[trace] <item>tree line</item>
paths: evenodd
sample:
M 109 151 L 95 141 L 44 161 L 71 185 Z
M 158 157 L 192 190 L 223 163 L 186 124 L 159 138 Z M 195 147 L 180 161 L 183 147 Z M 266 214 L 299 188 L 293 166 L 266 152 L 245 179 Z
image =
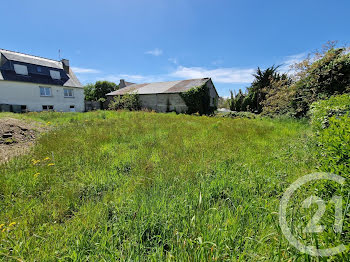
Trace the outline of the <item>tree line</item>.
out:
M 226 100 L 221 100 L 222 104 L 227 103 L 232 111 L 241 111 L 273 116 L 282 115 L 286 115 L 297 118 L 306 116 L 312 103 L 319 100 L 328 98 L 334 95 L 338 95 L 346 93 L 350 93 L 350 58 L 349 47 L 344 46 L 340 47 L 336 47 L 336 42 L 328 42 L 321 50 L 315 52 L 302 61 L 292 66 L 293 73 L 289 74 L 279 72 L 279 66 L 272 66 L 264 70 L 258 67 L 254 75 L 254 80 L 244 93 L 241 89 L 236 93 L 231 91 L 231 97 Z

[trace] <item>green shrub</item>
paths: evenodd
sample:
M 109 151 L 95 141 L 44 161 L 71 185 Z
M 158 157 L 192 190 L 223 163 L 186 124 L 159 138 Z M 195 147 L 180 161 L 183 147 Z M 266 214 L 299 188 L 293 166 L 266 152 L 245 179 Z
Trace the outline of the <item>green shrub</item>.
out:
M 109 107 L 109 109 L 112 110 L 127 109 L 132 111 L 135 110 L 139 110 L 141 109 L 141 105 L 138 94 L 126 94 L 122 96 L 119 96 L 121 95 L 114 97 L 114 99 L 110 102 Z
M 213 113 L 216 109 L 215 107 L 211 107 L 210 104 L 210 100 L 209 89 L 205 83 L 204 85 L 192 88 L 186 92 L 182 93 L 180 93 L 180 95 L 183 99 L 188 109 L 187 108 L 187 113 L 190 114 L 198 113 L 201 115 L 205 114 L 208 115 Z
M 345 95 L 334 96 L 326 100 L 321 100 L 316 102 L 311 105 L 310 116 L 311 114 L 311 123 L 315 131 L 318 132 L 328 127 L 329 127 L 329 119 L 333 116 L 339 117 L 348 114 L 350 111 L 350 94 L 343 94 Z
M 333 116 L 328 119 L 328 127 L 320 132 L 317 137 L 318 144 L 320 147 L 319 156 L 322 171 L 328 172 L 345 176 L 349 178 L 350 172 L 350 114 L 348 113 L 347 115 L 339 116 Z
M 350 95 L 348 94 L 338 96 L 334 96 L 329 99 L 316 102 L 311 106 L 311 119 L 313 128 L 316 133 L 316 142 L 319 147 L 318 158 L 320 162 L 320 168 L 322 171 L 329 172 L 345 176 L 349 176 L 350 170 Z

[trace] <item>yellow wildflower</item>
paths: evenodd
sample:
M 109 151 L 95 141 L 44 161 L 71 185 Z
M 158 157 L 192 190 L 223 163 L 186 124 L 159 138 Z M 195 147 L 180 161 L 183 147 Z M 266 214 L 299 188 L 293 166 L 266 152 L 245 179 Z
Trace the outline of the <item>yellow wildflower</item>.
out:
M 45 160 L 45 161 L 50 159 L 51 158 L 47 157 L 43 159 Z
M 52 163 L 49 163 L 48 166 L 54 166 L 56 164 Z
M 51 124 L 50 120 L 48 123 L 47 121 L 47 125 L 50 125 Z
M 1 224 L 0 226 L 0 230 L 4 225 L 6 224 Z
M 6 228 L 5 228 L 1 231 L 4 232 L 6 231 Z
M 35 165 L 39 163 L 40 161 L 41 160 L 37 160 L 33 159 L 32 162 L 33 165 Z
M 35 177 L 39 176 L 41 174 L 39 173 L 35 173 L 34 176 Z
M 13 226 L 17 223 L 15 222 L 11 222 L 9 225 L 9 227 Z

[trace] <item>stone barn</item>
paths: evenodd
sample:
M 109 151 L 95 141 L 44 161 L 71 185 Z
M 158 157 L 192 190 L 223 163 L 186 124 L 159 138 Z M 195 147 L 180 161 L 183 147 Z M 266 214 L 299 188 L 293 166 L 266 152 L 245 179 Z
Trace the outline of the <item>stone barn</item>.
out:
M 183 113 L 187 111 L 188 108 L 185 102 L 181 96 L 181 93 L 184 93 L 194 88 L 206 85 L 208 89 L 210 99 L 209 102 L 211 107 L 217 107 L 218 100 L 219 96 L 213 83 L 210 78 L 202 78 L 200 79 L 193 79 L 177 81 L 163 82 L 149 83 L 137 84 L 126 82 L 122 79 L 121 82 L 120 89 L 107 94 L 108 101 L 110 101 L 116 96 L 121 95 L 121 96 L 127 93 L 135 93 L 139 94 L 140 101 L 143 108 L 154 110 L 160 112 L 175 111 L 179 113 Z

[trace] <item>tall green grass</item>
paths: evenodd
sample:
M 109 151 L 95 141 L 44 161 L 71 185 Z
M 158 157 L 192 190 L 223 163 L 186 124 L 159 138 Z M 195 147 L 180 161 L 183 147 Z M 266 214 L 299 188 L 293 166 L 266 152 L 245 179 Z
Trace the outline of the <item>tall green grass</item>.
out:
M 30 154 L 20 157 L 0 166 L 0 224 L 5 224 L 0 231 L 0 256 L 3 260 L 54 261 L 60 260 L 73 261 L 149 260 L 200 261 L 289 261 L 293 260 L 310 261 L 310 257 L 294 249 L 281 234 L 278 223 L 278 210 L 280 198 L 287 186 L 299 177 L 315 171 L 314 148 L 309 140 L 310 129 L 307 124 L 291 120 L 232 119 L 138 112 L 100 112 L 86 113 L 35 113 L 9 116 L 40 121 L 52 126 L 52 130 L 42 136 Z

